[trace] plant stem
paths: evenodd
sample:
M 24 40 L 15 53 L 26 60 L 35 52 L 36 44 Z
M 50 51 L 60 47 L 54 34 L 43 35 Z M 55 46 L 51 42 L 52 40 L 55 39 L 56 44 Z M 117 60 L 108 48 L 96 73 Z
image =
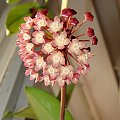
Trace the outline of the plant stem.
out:
M 65 114 L 65 110 L 66 96 L 66 82 L 61 88 L 61 100 L 60 113 L 60 120 L 64 120 Z

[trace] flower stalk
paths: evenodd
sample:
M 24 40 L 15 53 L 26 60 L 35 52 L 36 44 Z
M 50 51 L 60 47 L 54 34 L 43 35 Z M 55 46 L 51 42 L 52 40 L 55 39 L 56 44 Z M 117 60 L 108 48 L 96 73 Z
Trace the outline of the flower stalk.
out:
M 66 97 L 66 84 L 64 84 L 61 88 L 61 99 L 60 112 L 60 120 L 64 120 L 65 116 L 65 111 Z

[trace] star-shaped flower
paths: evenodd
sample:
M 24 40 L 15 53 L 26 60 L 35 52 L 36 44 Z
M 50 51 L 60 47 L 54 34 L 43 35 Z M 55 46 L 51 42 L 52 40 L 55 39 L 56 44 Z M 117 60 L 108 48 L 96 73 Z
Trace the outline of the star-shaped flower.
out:
M 66 44 L 67 46 L 70 42 L 70 41 L 67 37 L 67 33 L 64 31 L 60 33 L 61 34 L 55 33 L 53 35 L 54 40 L 53 43 L 55 47 L 56 45 L 58 49 L 64 49 Z
M 44 43 L 45 41 L 43 37 L 44 37 L 45 33 L 42 31 L 36 31 L 32 33 L 32 34 L 34 38 L 33 37 L 32 41 L 34 44 Z
M 82 52 L 80 49 L 84 48 L 85 44 L 86 43 L 81 42 L 80 43 L 78 39 L 73 39 L 71 43 L 69 44 L 68 48 L 68 52 L 70 52 L 72 54 L 73 53 L 77 55 L 80 55 Z
M 54 33 L 55 31 L 55 33 L 59 31 L 63 28 L 63 22 L 60 22 L 60 20 L 58 16 L 57 15 L 54 19 L 54 21 L 50 20 L 47 21 L 47 26 L 49 27 L 49 31 L 52 33 Z
M 57 52 L 55 52 L 48 56 L 47 60 L 48 62 L 52 62 L 52 64 L 54 67 L 58 67 L 60 65 L 64 65 L 65 63 L 65 59 L 63 54 L 59 51 Z

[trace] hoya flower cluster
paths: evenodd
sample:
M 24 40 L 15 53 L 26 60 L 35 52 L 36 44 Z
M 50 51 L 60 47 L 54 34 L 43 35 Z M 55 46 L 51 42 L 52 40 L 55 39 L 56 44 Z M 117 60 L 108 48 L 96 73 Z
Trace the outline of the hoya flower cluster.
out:
M 46 15 L 48 14 L 47 10 L 43 10 L 38 12 L 35 16 L 34 18 L 28 17 L 24 17 L 25 23 L 21 24 L 20 31 L 18 34 L 17 45 L 20 48 L 18 52 L 22 61 L 24 62 L 24 66 L 27 68 L 25 73 L 26 75 L 30 75 L 30 80 L 36 79 L 35 80 L 35 82 L 45 81 L 44 82 L 46 86 L 50 84 L 54 85 L 57 81 L 59 85 L 62 86 L 65 84 L 76 83 L 81 75 L 83 75 L 87 74 L 87 73 L 90 68 L 90 66 L 88 62 L 88 59 L 92 56 L 90 47 L 88 45 L 93 44 L 91 45 L 96 45 L 98 40 L 94 33 L 93 29 L 89 27 L 86 31 L 86 33 L 75 36 L 74 34 L 79 27 L 84 23 L 87 21 L 93 21 L 93 16 L 90 12 L 86 12 L 84 15 L 85 19 L 81 22 L 79 22 L 76 17 L 75 19 L 73 16 L 78 13 L 74 10 L 69 8 L 63 9 L 60 16 L 56 16 L 52 19 L 51 19 Z M 73 57 L 71 58 L 77 63 L 78 67 L 76 68 L 75 69 L 69 60 L 69 57 Z M 89 37 L 87 38 L 89 39 L 83 39 L 81 38 L 85 36 Z

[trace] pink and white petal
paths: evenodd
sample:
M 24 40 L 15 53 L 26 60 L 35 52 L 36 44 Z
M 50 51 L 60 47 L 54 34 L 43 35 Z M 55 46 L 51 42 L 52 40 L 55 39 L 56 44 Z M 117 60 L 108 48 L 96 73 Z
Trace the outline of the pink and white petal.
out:
M 29 34 L 25 33 L 23 35 L 23 39 L 25 40 L 29 40 L 31 37 Z
M 57 80 L 58 82 L 60 87 L 62 87 L 65 83 L 66 82 L 62 79 L 63 78 L 59 76 L 58 78 L 57 76 Z
M 67 36 L 67 35 L 66 31 L 64 31 L 60 33 L 60 37 L 61 36 L 64 38 L 68 37 Z
M 73 72 L 70 72 L 68 75 L 69 78 L 73 78 Z
M 53 22 L 52 20 L 47 20 L 47 26 L 50 27 Z
M 59 66 L 59 62 L 53 62 L 52 65 L 54 67 L 58 67 Z
M 79 79 L 75 78 L 73 78 L 72 81 L 74 84 L 78 84 L 77 83 Z
M 60 64 L 63 65 L 65 65 L 65 58 L 63 56 L 60 60 Z
M 60 18 L 57 16 L 54 17 L 54 22 L 56 22 L 60 23 Z
M 35 44 L 39 44 L 36 40 L 36 38 L 32 38 L 32 42 Z
M 45 86 L 51 85 L 50 84 L 50 80 L 49 76 L 44 76 L 43 78 Z
M 30 17 L 24 17 L 24 20 L 29 23 L 29 22 L 33 22 L 33 19 Z
M 67 37 L 65 40 L 65 45 L 67 45 L 71 42 L 70 41 Z
M 64 45 L 60 45 L 59 44 L 58 49 L 64 49 L 66 47 Z
M 60 36 L 59 35 L 58 33 L 54 33 L 53 36 L 54 39 L 56 39 Z

